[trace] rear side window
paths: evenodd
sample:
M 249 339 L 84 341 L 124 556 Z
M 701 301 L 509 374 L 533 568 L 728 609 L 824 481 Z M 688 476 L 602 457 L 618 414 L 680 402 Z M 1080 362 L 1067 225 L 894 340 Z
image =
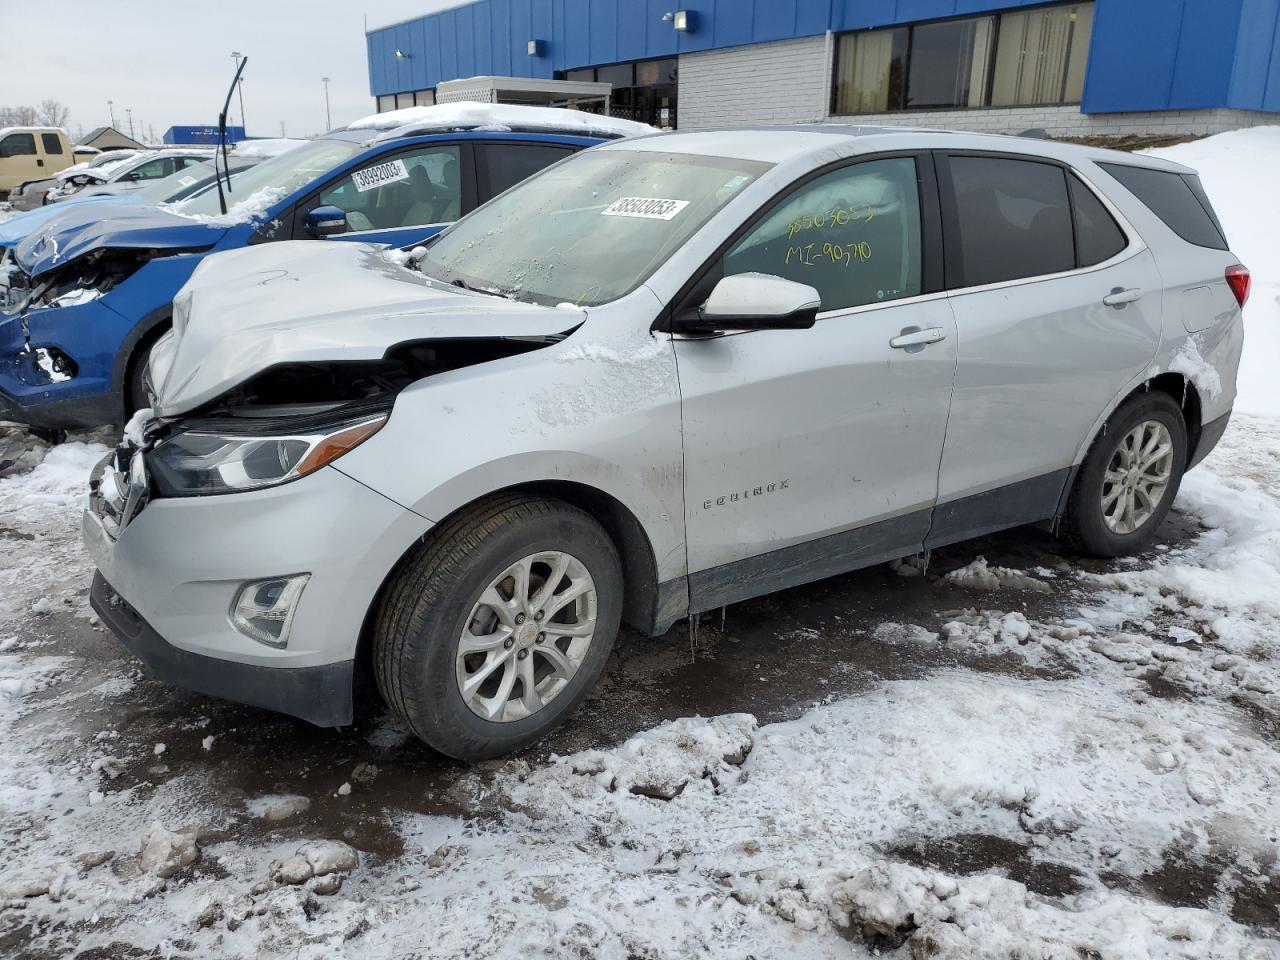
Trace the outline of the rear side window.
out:
M 1098 197 L 1072 174 L 1069 178 L 1071 198 L 1075 217 L 1077 262 L 1080 267 L 1089 267 L 1110 259 L 1120 253 L 1128 245 L 1124 233 Z
M 1059 166 L 1029 160 L 983 157 L 950 156 L 949 163 L 958 235 L 958 264 L 948 261 L 953 270 L 958 266 L 967 287 L 1059 273 L 1076 268 L 1076 254 L 1066 172 Z
M 569 155 L 571 151 L 562 147 L 526 144 L 490 144 L 483 147 L 479 152 L 479 181 L 481 203 L 501 193 L 537 172 Z
M 1104 163 L 1098 164 L 1132 193 L 1182 239 L 1195 245 L 1220 250 L 1228 250 L 1224 235 L 1196 177 L 1152 169 L 1121 164 Z
M 48 155 L 60 155 L 64 152 L 60 138 L 56 134 L 44 133 L 41 135 L 44 151 Z

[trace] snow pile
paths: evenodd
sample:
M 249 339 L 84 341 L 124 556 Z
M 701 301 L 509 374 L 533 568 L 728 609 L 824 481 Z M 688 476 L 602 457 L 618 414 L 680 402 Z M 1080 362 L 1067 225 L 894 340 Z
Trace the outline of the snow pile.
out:
M 1020 571 L 1003 567 L 990 567 L 985 557 L 979 556 L 969 564 L 946 574 L 943 579 L 947 584 L 972 589 L 992 591 L 1007 588 L 1020 589 L 1046 593 L 1052 589 L 1043 582 Z
M 1232 250 L 1252 272 L 1253 290 L 1245 311 L 1246 341 L 1239 379 L 1236 410 L 1280 417 L 1280 391 L 1275 390 L 1274 362 L 1280 354 L 1280 244 L 1270 212 L 1280 210 L 1280 179 L 1273 174 L 1280 151 L 1280 126 L 1264 126 L 1229 132 L 1193 142 L 1149 151 L 1152 155 L 1196 168 L 1225 230 Z
M 367 116 L 350 123 L 346 129 L 385 131 L 385 139 L 404 135 L 410 130 L 438 129 L 443 130 L 466 129 L 505 131 L 510 130 L 537 130 L 616 138 L 656 133 L 656 128 L 639 122 L 568 109 L 463 101 L 454 103 L 410 107 Z

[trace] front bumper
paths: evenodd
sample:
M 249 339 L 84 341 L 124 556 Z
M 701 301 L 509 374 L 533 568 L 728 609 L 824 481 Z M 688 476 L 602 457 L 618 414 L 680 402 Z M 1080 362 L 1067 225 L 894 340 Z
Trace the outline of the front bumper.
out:
M 100 572 L 95 572 L 90 595 L 91 604 L 102 620 L 157 679 L 185 689 L 294 716 L 323 727 L 348 725 L 352 717 L 352 660 L 325 665 L 283 669 L 229 661 L 185 651 L 167 642 L 109 585 Z
M 431 528 L 428 521 L 330 467 L 275 488 L 217 496 L 154 499 L 144 505 L 115 536 L 110 517 L 91 508 L 83 514 L 83 539 L 101 578 L 132 612 L 130 617 L 98 609 L 105 622 L 162 678 L 175 684 L 329 724 L 350 720 L 350 676 L 364 622 L 384 580 L 405 552 Z M 309 572 L 310 579 L 296 606 L 287 646 L 279 649 L 253 641 L 232 626 L 231 611 L 237 593 L 245 582 Z M 333 703 L 316 700 L 330 697 L 337 682 L 345 685 Z

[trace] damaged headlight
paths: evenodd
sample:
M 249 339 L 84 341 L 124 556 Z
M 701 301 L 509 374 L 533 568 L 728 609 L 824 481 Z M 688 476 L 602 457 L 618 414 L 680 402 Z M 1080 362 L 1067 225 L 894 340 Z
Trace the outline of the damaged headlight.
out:
M 163 496 L 189 496 L 238 492 L 277 485 L 305 476 L 332 462 L 376 433 L 387 421 L 389 413 L 380 414 L 309 432 L 284 435 L 250 435 L 192 430 L 174 435 L 154 448 L 147 460 L 157 491 Z

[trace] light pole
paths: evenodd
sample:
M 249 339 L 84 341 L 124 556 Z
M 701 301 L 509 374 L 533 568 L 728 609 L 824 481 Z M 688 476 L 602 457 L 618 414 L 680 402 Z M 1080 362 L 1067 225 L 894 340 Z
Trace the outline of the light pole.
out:
M 126 108 L 126 112 L 128 121 L 130 139 L 136 139 L 134 135 L 134 128 L 132 118 L 132 113 L 131 108 Z
M 242 78 L 236 83 L 241 113 L 241 124 L 242 130 L 246 128 L 245 116 L 243 102 Z M 238 71 L 243 54 L 235 50 L 231 55 Z
M 111 126 L 114 130 L 116 123 L 113 107 L 113 101 L 108 99 L 107 103 L 108 103 Z
M 321 77 L 324 86 L 326 110 L 326 133 L 331 129 L 329 90 L 330 77 Z

